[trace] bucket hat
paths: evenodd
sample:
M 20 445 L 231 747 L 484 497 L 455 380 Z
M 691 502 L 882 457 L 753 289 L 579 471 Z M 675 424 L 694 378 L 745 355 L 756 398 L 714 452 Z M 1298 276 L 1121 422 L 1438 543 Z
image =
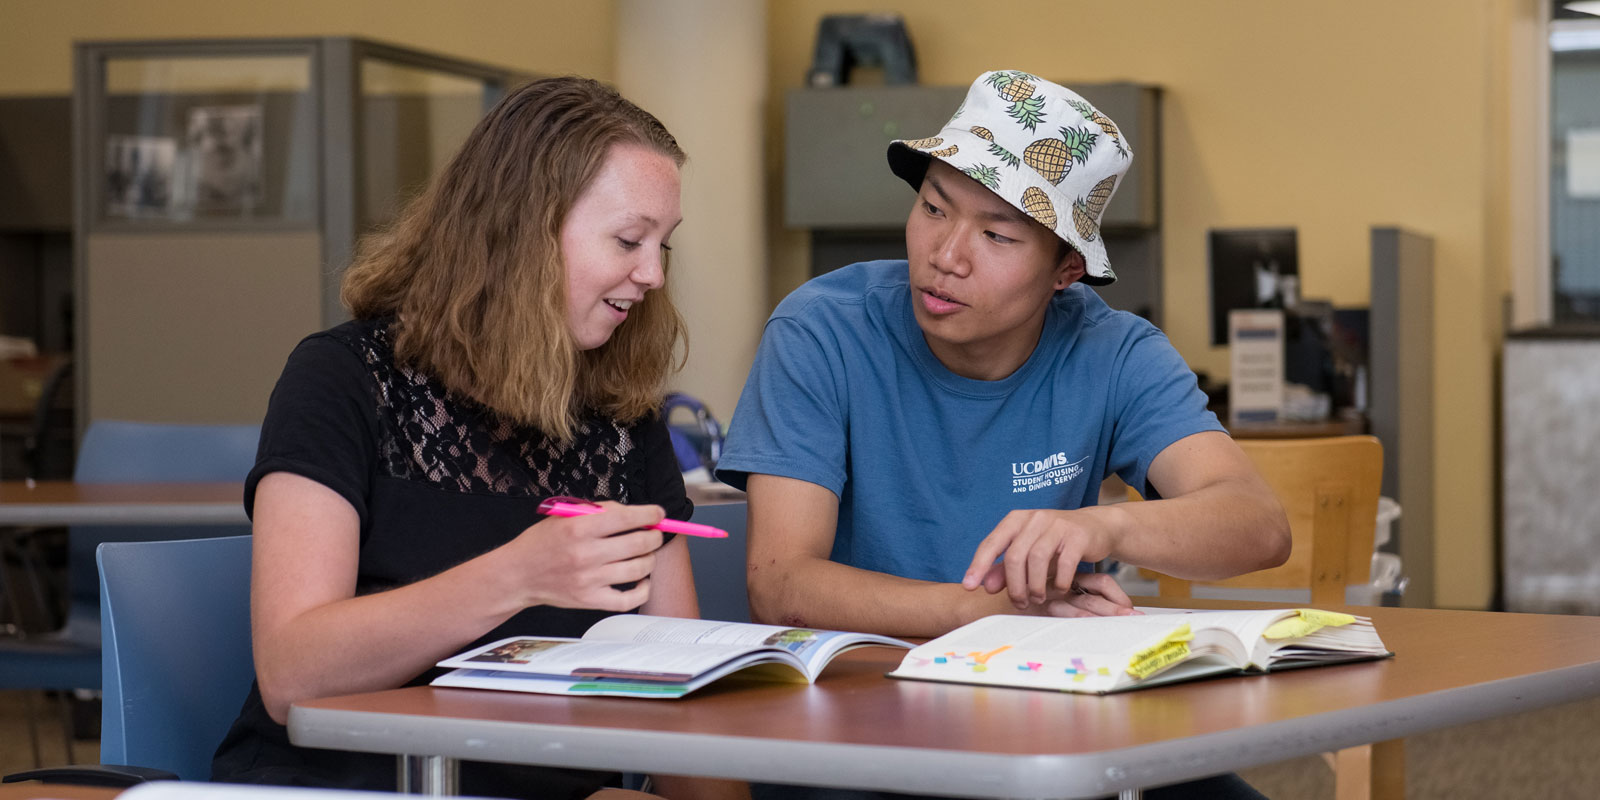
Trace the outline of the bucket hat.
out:
M 931 158 L 937 158 L 964 173 L 1047 228 L 1083 255 L 1087 267 L 1083 282 L 1098 286 L 1112 283 L 1116 277 L 1109 264 L 1099 226 L 1106 206 L 1132 161 L 1131 149 L 1116 124 L 1073 91 L 1025 72 L 1006 70 L 983 73 L 971 86 L 960 108 L 934 137 L 892 141 L 886 154 L 892 171 L 919 191 Z

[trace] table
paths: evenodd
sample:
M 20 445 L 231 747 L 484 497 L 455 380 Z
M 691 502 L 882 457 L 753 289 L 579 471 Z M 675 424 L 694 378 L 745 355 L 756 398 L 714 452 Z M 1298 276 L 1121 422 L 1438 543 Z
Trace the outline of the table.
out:
M 68 481 L 40 481 L 31 487 L 23 481 L 2 481 L 0 485 L 0 526 L 60 526 L 84 524 L 131 525 L 215 525 L 250 524 L 242 505 L 242 484 L 237 482 L 198 483 L 131 483 L 81 484 Z
M 40 481 L 30 488 L 24 481 L 0 481 L 0 526 L 60 526 L 82 524 L 147 525 L 209 525 L 250 524 L 242 505 L 243 485 L 236 482 L 197 483 L 131 483 L 81 484 L 69 481 Z M 698 505 L 710 505 L 743 500 L 743 492 L 721 484 L 688 486 L 690 498 Z
M 288 715 L 289 736 L 297 745 L 396 754 L 425 791 L 448 792 L 457 758 L 983 797 L 1095 797 L 1188 779 L 1369 743 L 1600 695 L 1600 618 L 1396 608 L 1345 608 L 1371 617 L 1396 659 L 1187 683 L 1106 696 L 1088 696 L 886 679 L 903 651 L 871 648 L 844 654 L 811 686 L 725 681 L 673 701 L 545 696 L 501 692 L 415 687 L 296 703 Z M 1263 604 L 1168 600 L 1165 604 L 1207 608 L 1259 606 Z

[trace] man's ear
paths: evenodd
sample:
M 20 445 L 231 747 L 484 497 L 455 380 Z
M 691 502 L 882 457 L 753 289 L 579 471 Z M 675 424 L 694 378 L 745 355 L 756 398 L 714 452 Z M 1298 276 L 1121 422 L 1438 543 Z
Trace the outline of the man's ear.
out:
M 1057 278 L 1054 288 L 1058 291 L 1065 289 L 1083 278 L 1086 273 L 1086 262 L 1083 256 L 1078 250 L 1063 242 L 1063 255 L 1057 269 Z

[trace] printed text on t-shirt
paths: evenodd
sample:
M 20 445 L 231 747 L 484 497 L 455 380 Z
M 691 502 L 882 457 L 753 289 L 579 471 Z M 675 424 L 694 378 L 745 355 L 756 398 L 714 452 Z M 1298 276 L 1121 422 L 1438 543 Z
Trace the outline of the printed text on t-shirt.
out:
M 1042 459 L 1011 463 L 1011 477 L 1012 493 L 1023 493 L 1066 483 L 1079 476 L 1083 471 L 1083 463 L 1087 460 L 1087 456 L 1075 462 L 1068 462 L 1064 452 L 1056 452 Z

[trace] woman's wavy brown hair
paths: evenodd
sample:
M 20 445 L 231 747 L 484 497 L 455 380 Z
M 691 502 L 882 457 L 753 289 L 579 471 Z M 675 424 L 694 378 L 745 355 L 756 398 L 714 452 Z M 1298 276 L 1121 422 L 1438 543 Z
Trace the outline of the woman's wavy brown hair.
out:
M 559 236 L 570 209 L 601 168 L 611 147 L 628 144 L 649 147 L 682 165 L 686 157 L 671 134 L 656 118 L 597 81 L 565 76 L 525 84 L 501 100 L 471 132 L 459 152 L 387 229 L 364 238 L 342 282 L 342 300 L 357 319 L 395 317 L 394 344 L 397 359 L 440 380 L 450 393 L 476 401 L 510 422 L 532 426 L 565 442 L 572 438 L 583 414 L 602 413 L 630 423 L 659 408 L 667 377 L 682 365 L 687 332 L 665 289 L 647 293 L 602 347 L 580 352 L 572 338 L 567 318 L 565 269 Z

